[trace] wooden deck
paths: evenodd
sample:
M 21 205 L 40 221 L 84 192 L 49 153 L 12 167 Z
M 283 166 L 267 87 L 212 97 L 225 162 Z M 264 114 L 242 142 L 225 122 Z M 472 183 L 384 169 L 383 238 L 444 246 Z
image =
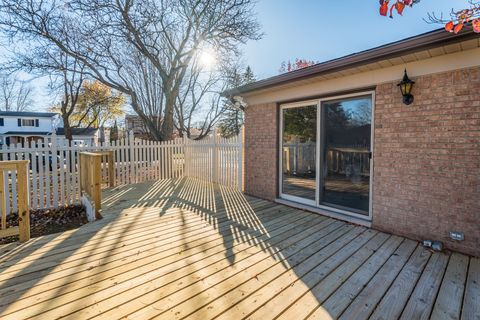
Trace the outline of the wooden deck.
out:
M 225 188 L 189 179 L 182 179 L 127 186 L 105 193 L 104 202 L 104 219 L 87 225 L 77 230 L 35 239 L 23 245 L 13 244 L 0 247 L 0 319 L 53 319 L 61 317 L 76 319 L 115 319 L 125 317 L 129 319 L 242 319 L 368 319 L 480 319 L 480 259 L 457 254 L 432 253 L 422 248 L 417 242 L 383 233 L 243 195 Z

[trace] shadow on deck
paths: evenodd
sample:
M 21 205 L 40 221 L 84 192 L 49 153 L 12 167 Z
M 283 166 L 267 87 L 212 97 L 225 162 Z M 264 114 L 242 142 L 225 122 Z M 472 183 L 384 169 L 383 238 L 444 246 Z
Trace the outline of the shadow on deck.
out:
M 212 318 L 235 319 L 247 318 L 256 319 L 329 319 L 334 318 L 357 319 L 475 318 L 480 316 L 480 260 L 458 254 L 433 254 L 412 241 L 251 197 L 221 186 L 186 178 L 118 187 L 104 192 L 103 211 L 104 219 L 75 230 L 35 239 L 24 245 L 9 245 L 0 247 L 0 319 L 44 318 L 66 317 L 76 319 L 102 318 L 113 319 L 124 317 L 139 319 L 208 319 Z

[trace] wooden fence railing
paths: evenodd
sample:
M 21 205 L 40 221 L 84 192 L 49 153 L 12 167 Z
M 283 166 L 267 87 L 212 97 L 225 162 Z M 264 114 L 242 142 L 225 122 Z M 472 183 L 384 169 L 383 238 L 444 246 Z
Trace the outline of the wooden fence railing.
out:
M 114 151 L 114 178 L 116 186 L 166 179 L 174 179 L 184 177 L 193 177 L 241 189 L 243 180 L 242 135 L 226 139 L 213 135 L 200 141 L 184 138 L 179 138 L 169 141 L 150 141 L 138 139 L 131 134 L 127 137 L 110 142 L 93 145 L 75 143 L 67 141 L 63 138 L 52 135 L 45 138 L 41 141 L 30 141 L 25 144 L 5 145 L 0 145 L 0 160 L 30 160 L 28 175 L 30 198 L 30 208 L 34 210 L 72 205 L 80 202 L 80 152 Z M 7 198 L 7 215 L 11 212 L 17 212 L 17 197 Z M 104 181 L 109 177 L 108 164 L 102 162 L 101 176 Z M 16 187 L 12 185 L 12 193 L 16 195 Z
M 29 202 L 28 179 L 28 160 L 17 160 L 13 161 L 0 161 L 0 193 L 1 213 L 0 238 L 10 236 L 19 235 L 20 242 L 27 242 L 30 238 L 30 217 Z M 7 200 L 12 197 L 17 197 L 16 201 L 18 208 L 18 213 L 19 221 L 18 226 L 7 228 Z
M 108 174 L 108 181 L 109 187 L 115 187 L 115 174 L 114 155 L 113 151 L 100 151 L 96 152 L 84 152 L 80 153 L 80 184 L 81 196 L 85 195 L 93 202 L 95 210 L 95 219 L 101 219 L 101 186 L 103 181 L 102 170 L 102 160 L 106 159 Z

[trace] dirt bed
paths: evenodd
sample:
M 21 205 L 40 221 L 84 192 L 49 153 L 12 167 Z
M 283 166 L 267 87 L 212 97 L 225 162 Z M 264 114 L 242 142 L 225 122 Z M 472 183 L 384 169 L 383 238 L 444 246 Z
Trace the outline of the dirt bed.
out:
M 55 209 L 30 210 L 31 238 L 39 237 L 39 236 L 51 234 L 73 229 L 80 227 L 88 222 L 84 207 L 79 205 L 72 206 Z M 16 226 L 18 225 L 18 213 L 12 213 L 7 216 L 7 227 Z M 0 238 L 0 244 L 4 244 L 18 241 L 18 236 L 14 236 L 10 237 Z

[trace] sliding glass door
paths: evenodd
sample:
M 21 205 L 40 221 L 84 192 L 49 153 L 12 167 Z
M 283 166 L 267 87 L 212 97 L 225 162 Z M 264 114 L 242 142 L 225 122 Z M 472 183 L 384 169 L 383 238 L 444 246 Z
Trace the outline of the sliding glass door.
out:
M 307 104 L 294 105 L 282 108 L 282 123 L 281 160 L 282 164 L 281 168 L 281 193 L 287 198 L 304 203 L 315 204 L 317 195 L 316 188 L 317 144 L 317 104 Z
M 371 96 L 358 97 L 341 99 L 321 102 L 321 159 L 322 175 L 320 181 L 319 195 L 320 203 L 319 204 L 364 215 L 369 215 L 370 174 L 371 126 L 372 102 Z
M 372 94 L 367 94 L 319 100 L 281 106 L 281 167 L 280 196 L 285 199 L 290 200 L 331 210 L 338 213 L 366 217 L 370 217 L 371 143 L 372 107 L 373 103 Z

